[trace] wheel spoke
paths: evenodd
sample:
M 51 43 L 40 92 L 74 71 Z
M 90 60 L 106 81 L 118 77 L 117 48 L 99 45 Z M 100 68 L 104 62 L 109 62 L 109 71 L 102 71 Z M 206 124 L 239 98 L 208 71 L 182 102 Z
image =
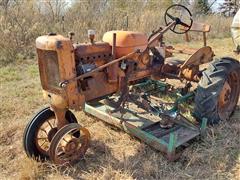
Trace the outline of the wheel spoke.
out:
M 67 143 L 70 141 L 67 141 L 64 137 L 63 140 L 64 141 Z
M 62 151 L 58 151 L 57 154 L 58 157 L 64 155 L 65 153 L 63 150 Z
M 46 137 L 38 137 L 37 140 L 45 140 L 43 139 L 48 140 L 48 138 Z
M 40 146 L 41 147 L 48 141 L 44 141 Z
M 48 119 L 47 122 L 51 128 L 52 130 L 53 128 L 53 127 L 51 123 L 50 123 Z
M 47 135 L 48 135 L 47 131 L 45 129 L 41 128 L 39 129 L 42 131 Z
M 168 13 L 165 14 L 171 19 L 174 20 L 177 19 Z

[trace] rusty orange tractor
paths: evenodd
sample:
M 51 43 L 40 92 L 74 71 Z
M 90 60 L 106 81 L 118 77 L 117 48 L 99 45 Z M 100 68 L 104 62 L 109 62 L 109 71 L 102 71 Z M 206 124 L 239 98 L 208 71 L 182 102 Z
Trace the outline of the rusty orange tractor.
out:
M 128 31 L 111 31 L 104 34 L 101 42 L 94 42 L 95 31 L 88 31 L 90 43 L 73 43 L 72 32 L 68 38 L 54 33 L 36 38 L 36 46 L 40 76 L 44 97 L 49 102 L 50 107 L 45 108 L 36 114 L 26 127 L 24 135 L 24 148 L 29 157 L 44 159 L 50 159 L 55 163 L 59 164 L 76 162 L 84 156 L 89 145 L 90 137 L 88 130 L 80 125 L 71 110 L 83 110 L 110 123 L 121 127 L 156 148 L 168 153 L 171 158 L 175 147 L 197 135 L 203 130 L 202 119 L 207 119 L 207 124 L 214 124 L 222 120 L 227 120 L 233 112 L 237 104 L 240 90 L 240 65 L 237 60 L 227 57 L 213 60 L 214 54 L 210 46 L 205 46 L 197 50 L 184 61 L 171 58 L 174 49 L 165 45 L 163 41 L 163 35 L 170 30 L 178 34 L 188 33 L 193 24 L 192 15 L 186 7 L 179 5 L 172 5 L 165 13 L 166 26 L 154 31 L 148 38 L 144 33 Z M 176 79 L 187 83 L 181 90 L 181 97 L 173 104 L 174 108 L 170 110 L 162 109 L 159 103 L 153 103 L 156 96 L 148 92 L 143 92 L 143 84 L 150 88 L 154 83 L 154 87 L 160 87 L 161 81 L 165 79 Z M 187 121 L 177 110 L 178 104 L 190 96 L 195 104 L 193 115 L 197 121 L 194 125 Z M 157 118 L 164 117 L 165 121 L 169 121 L 165 127 L 160 120 L 154 121 L 150 118 L 142 118 L 138 122 L 141 126 L 133 125 L 133 118 L 124 118 L 124 111 L 133 111 L 133 106 Z M 180 143 L 174 143 L 174 136 L 167 134 L 174 131 L 170 128 L 175 128 L 174 132 L 189 132 L 188 136 L 179 136 Z M 185 17 L 173 15 L 176 11 L 184 12 Z M 200 65 L 209 63 L 208 68 L 200 70 Z M 191 83 L 198 83 L 197 88 L 191 91 Z M 164 86 L 166 93 L 170 92 L 169 86 Z M 126 108 L 128 103 L 133 104 L 131 108 Z M 135 113 L 134 118 L 139 118 L 140 114 Z

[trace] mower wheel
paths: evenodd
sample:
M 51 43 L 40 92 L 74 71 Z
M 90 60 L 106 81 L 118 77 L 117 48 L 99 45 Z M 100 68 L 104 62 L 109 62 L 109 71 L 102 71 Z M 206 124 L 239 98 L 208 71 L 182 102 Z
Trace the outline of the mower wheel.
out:
M 215 60 L 210 63 L 208 68 L 203 72 L 202 77 L 198 85 L 195 97 L 195 105 L 194 114 L 199 123 L 203 117 L 208 119 L 208 124 L 212 124 L 211 125 L 219 123 L 220 120 L 228 120 L 234 111 L 236 107 L 238 100 L 240 92 L 240 64 L 237 60 L 227 57 Z
M 76 123 L 72 123 L 64 126 L 56 133 L 51 142 L 51 144 L 49 150 L 49 155 L 51 160 L 56 164 L 73 164 L 77 162 L 84 157 L 85 154 L 89 146 L 90 139 L 90 135 L 89 131 L 85 128 Z M 79 136 L 74 135 L 78 132 Z
M 46 107 L 38 112 L 27 125 L 24 132 L 23 137 L 23 143 L 24 149 L 27 155 L 28 156 L 37 160 L 45 160 L 49 159 L 49 153 L 48 153 L 50 145 L 51 140 L 58 130 L 57 129 L 55 116 L 54 112 L 49 108 L 51 107 Z M 72 112 L 68 110 L 66 113 L 65 117 L 69 123 L 77 123 L 77 119 L 76 118 Z

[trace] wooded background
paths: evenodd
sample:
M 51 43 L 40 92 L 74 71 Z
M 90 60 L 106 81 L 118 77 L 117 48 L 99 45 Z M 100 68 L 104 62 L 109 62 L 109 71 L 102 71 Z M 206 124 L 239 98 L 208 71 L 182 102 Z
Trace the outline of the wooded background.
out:
M 101 39 L 102 35 L 105 31 L 117 29 L 126 29 L 144 32 L 148 34 L 161 25 L 164 25 L 163 19 L 163 15 L 168 6 L 172 4 L 179 3 L 185 5 L 191 10 L 194 16 L 194 20 L 207 23 L 212 25 L 212 32 L 207 36 L 210 38 L 216 38 L 229 37 L 232 18 L 239 7 L 239 0 L 207 0 L 122 0 L 0 0 L 0 66 L 19 60 L 33 58 L 35 53 L 34 45 L 36 37 L 51 32 L 56 32 L 65 35 L 70 31 L 75 32 L 75 39 L 81 42 L 87 40 L 87 29 L 95 29 L 97 33 L 97 39 Z M 174 42 L 179 41 L 180 37 L 171 34 L 166 36 L 167 41 Z M 197 35 L 195 38 L 199 38 Z

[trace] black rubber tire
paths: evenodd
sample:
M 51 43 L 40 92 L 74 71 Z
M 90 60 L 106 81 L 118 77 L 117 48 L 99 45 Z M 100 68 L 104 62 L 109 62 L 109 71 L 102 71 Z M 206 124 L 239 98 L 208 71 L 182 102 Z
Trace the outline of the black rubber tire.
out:
M 208 119 L 208 124 L 212 124 L 211 125 L 219 123 L 219 121 L 223 120 L 227 120 L 229 117 L 226 119 L 222 119 L 219 112 L 218 104 L 218 100 L 220 93 L 221 92 L 225 82 L 229 76 L 230 72 L 236 71 L 239 75 L 238 82 L 236 93 L 239 95 L 236 97 L 239 97 L 240 89 L 240 62 L 232 58 L 226 57 L 225 58 L 217 59 L 215 60 L 210 63 L 208 68 L 204 71 L 203 72 L 202 77 L 198 85 L 197 90 L 195 96 L 195 103 L 194 114 L 197 120 L 200 122 L 204 117 Z M 228 113 L 231 115 L 234 111 L 238 101 L 238 98 L 234 100 L 235 106 L 232 111 L 232 112 Z
M 46 107 L 38 112 L 31 120 L 27 125 L 24 131 L 23 138 L 23 143 L 24 149 L 28 157 L 35 158 L 33 159 L 40 160 L 48 160 L 49 158 L 50 157 L 46 154 L 44 154 L 37 149 L 36 145 L 36 141 L 35 136 L 37 131 L 42 124 L 48 119 L 55 116 L 54 112 L 49 108 L 51 107 Z M 78 123 L 76 118 L 72 112 L 68 110 L 66 113 L 66 118 L 69 122 L 70 123 Z

